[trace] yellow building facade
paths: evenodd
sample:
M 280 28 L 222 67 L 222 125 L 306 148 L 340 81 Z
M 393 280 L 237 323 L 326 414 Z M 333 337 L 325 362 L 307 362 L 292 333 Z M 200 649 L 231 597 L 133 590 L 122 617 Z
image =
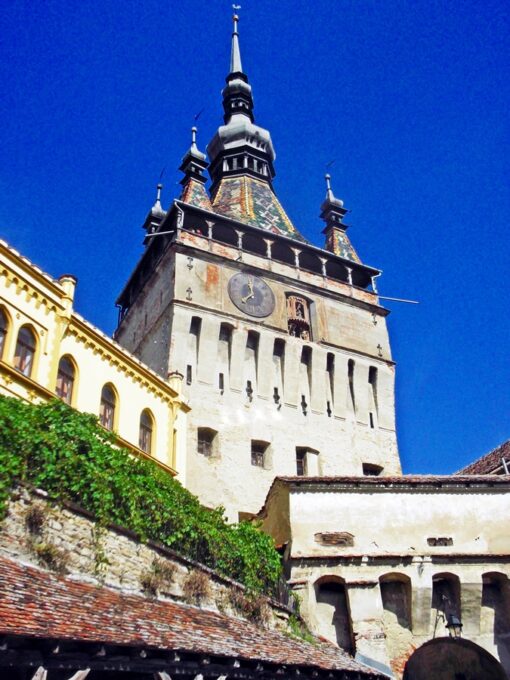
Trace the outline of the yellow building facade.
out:
M 178 373 L 170 374 L 167 382 L 74 311 L 73 302 L 77 280 L 72 276 L 66 275 L 53 279 L 0 239 L 0 393 L 30 402 L 38 402 L 58 397 L 79 411 L 97 415 L 103 427 L 115 432 L 119 444 L 131 450 L 133 454 L 151 458 L 171 474 L 176 475 L 185 483 L 186 419 L 189 408 L 181 397 L 182 376 Z

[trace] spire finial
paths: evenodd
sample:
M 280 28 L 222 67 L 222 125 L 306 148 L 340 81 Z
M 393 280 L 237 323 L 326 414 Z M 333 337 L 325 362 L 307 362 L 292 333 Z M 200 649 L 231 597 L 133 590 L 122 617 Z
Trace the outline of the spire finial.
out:
M 161 193 L 163 186 L 160 182 L 157 185 L 156 200 L 153 208 L 157 208 L 161 209 Z
M 242 67 L 240 51 L 239 40 L 238 25 L 239 17 L 236 11 L 242 7 L 239 5 L 232 5 L 233 9 L 234 9 L 233 22 L 232 45 L 231 52 L 230 73 L 242 73 Z
M 191 129 L 192 136 L 191 137 L 191 148 L 194 150 L 198 150 L 196 145 L 197 133 L 197 128 L 198 127 L 194 126 Z
M 326 173 L 325 176 L 327 192 L 327 198 L 331 200 L 333 198 L 333 194 L 331 186 L 331 175 L 328 173 Z

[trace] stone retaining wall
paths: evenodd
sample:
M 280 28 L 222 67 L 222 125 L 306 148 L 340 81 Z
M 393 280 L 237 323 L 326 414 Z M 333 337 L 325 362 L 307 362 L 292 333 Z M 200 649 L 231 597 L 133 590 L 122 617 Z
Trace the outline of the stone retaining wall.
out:
M 18 487 L 12 495 L 0 531 L 0 554 L 31 564 L 60 571 L 73 578 L 106 586 L 120 591 L 183 602 L 257 622 L 271 629 L 287 630 L 290 611 L 267 598 L 260 598 L 250 603 L 243 585 L 220 575 L 204 566 L 178 555 L 174 551 L 151 542 L 144 544 L 132 533 L 119 527 L 100 528 L 89 513 L 72 504 L 57 505 L 49 500 L 45 492 Z

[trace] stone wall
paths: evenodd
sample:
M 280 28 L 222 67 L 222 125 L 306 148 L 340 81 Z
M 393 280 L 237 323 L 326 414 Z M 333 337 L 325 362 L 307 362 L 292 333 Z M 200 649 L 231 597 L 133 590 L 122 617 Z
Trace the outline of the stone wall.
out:
M 13 559 L 66 573 L 73 578 L 103 585 L 120 591 L 197 605 L 203 608 L 250 620 L 269 628 L 286 631 L 290 612 L 270 599 L 263 598 L 250 602 L 242 585 L 223 577 L 206 567 L 177 555 L 173 550 L 151 543 L 143 544 L 129 531 L 116 527 L 100 528 L 88 513 L 70 503 L 62 507 L 50 502 L 44 492 L 20 487 L 13 493 L 0 532 L 0 553 Z

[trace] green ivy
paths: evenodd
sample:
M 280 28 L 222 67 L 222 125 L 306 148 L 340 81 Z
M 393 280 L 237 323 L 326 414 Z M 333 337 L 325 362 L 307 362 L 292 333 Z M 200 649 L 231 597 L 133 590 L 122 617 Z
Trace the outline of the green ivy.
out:
M 274 593 L 281 570 L 280 558 L 274 547 L 272 539 L 250 523 L 226 524 L 222 507 L 211 511 L 201 506 L 198 500 L 177 481 L 150 460 L 134 458 L 128 451 L 115 447 L 115 436 L 100 427 L 95 416 L 77 412 L 58 400 L 38 405 L 27 404 L 15 399 L 0 396 L 0 512 L 4 512 L 10 492 L 18 480 L 43 488 L 55 501 L 72 501 L 94 514 L 101 525 L 112 523 L 134 530 L 142 540 L 155 540 L 244 584 L 252 591 Z

